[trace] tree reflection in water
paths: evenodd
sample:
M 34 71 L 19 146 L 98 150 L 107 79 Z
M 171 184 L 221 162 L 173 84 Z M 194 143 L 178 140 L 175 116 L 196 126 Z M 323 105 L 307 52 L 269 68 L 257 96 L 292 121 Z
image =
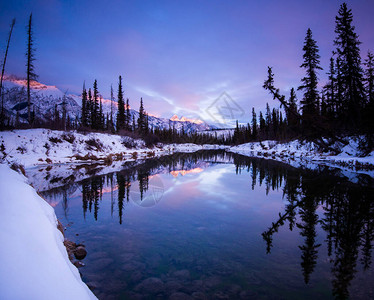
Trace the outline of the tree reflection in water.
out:
M 349 297 L 349 287 L 360 263 L 365 270 L 370 268 L 372 260 L 372 245 L 374 234 L 374 224 L 373 179 L 364 175 L 359 175 L 352 181 L 342 175 L 340 170 L 320 166 L 314 171 L 293 168 L 285 164 L 268 160 L 247 157 L 222 151 L 199 151 L 194 153 L 184 154 L 176 154 L 147 160 L 141 163 L 135 164 L 131 162 L 125 163 L 122 171 L 101 176 L 94 176 L 76 183 L 81 189 L 83 214 L 92 213 L 97 221 L 100 203 L 104 190 L 111 193 L 111 214 L 113 215 L 115 205 L 114 192 L 117 188 L 117 197 L 118 220 L 122 225 L 125 206 L 130 200 L 130 191 L 137 180 L 141 202 L 148 191 L 150 176 L 157 174 L 184 170 L 188 171 L 197 167 L 206 167 L 211 164 L 224 163 L 234 163 L 236 174 L 247 172 L 252 176 L 250 185 L 252 189 L 265 184 L 266 194 L 271 190 L 283 190 L 283 196 L 286 201 L 284 211 L 280 212 L 278 219 L 274 220 L 269 228 L 261 234 L 266 244 L 266 252 L 270 253 L 273 246 L 273 238 L 280 228 L 287 225 L 290 231 L 297 229 L 304 242 L 299 246 L 301 253 L 301 268 L 305 283 L 308 284 L 317 264 L 318 252 L 321 246 L 317 241 L 317 227 L 321 227 L 326 233 L 326 239 L 327 253 L 331 262 L 333 296 L 338 299 L 344 299 Z M 44 193 L 62 193 L 64 201 L 63 207 L 68 209 L 67 191 L 69 187 L 62 187 Z

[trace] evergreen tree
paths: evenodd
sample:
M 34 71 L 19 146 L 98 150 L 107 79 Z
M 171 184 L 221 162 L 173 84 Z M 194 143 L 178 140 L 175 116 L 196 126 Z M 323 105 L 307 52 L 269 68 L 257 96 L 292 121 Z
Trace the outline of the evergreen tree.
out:
M 364 124 L 365 128 L 364 128 L 366 135 L 366 147 L 361 147 L 366 149 L 369 153 L 373 149 L 374 145 L 374 117 L 373 119 L 374 113 L 374 56 L 369 50 L 367 58 L 365 61 L 366 70 L 365 68 L 365 77 L 366 97 L 367 99 L 363 116 L 364 116 Z
M 374 56 L 372 52 L 368 51 L 367 57 L 365 60 L 364 64 L 366 67 L 364 75 L 365 75 L 364 79 L 366 92 L 367 104 L 373 103 L 374 105 Z
M 105 120 L 102 107 L 102 96 L 100 96 L 99 111 L 99 116 L 98 129 L 103 130 L 105 125 Z
M 123 93 L 122 82 L 122 78 L 123 77 L 119 76 L 118 93 L 117 100 L 118 98 L 118 102 L 117 121 L 117 131 L 124 129 L 125 115 L 125 111 Z
M 93 87 L 93 103 L 91 112 L 92 124 L 92 128 L 95 129 L 99 129 L 100 125 L 100 121 L 99 102 L 99 94 L 97 84 L 97 80 L 95 79 Z
M 252 109 L 252 137 L 255 141 L 256 140 L 258 136 L 257 131 L 257 119 L 254 107 Z
M 324 101 L 326 109 L 326 115 L 330 117 L 330 119 L 335 119 L 336 117 L 337 108 L 336 101 L 336 77 L 335 62 L 333 56 L 332 58 L 331 56 L 330 61 L 328 76 L 328 81 L 326 85 L 324 86 L 323 90 L 325 97 Z
M 91 88 L 89 88 L 88 95 L 88 100 L 86 104 L 87 122 L 87 126 L 91 126 L 92 128 L 92 112 L 93 102 Z
M 144 133 L 145 131 L 145 114 L 144 110 L 143 101 L 141 97 L 139 112 L 139 116 L 137 121 L 138 125 L 138 130 L 140 133 Z
M 268 103 L 266 103 L 266 111 L 265 115 L 266 129 L 266 138 L 269 138 L 269 133 L 272 121 L 271 118 L 271 113 L 270 108 Z
M 87 93 L 85 86 L 85 81 L 83 85 L 82 98 L 82 103 L 81 118 L 81 122 L 83 127 L 88 127 L 88 121 L 87 108 L 88 104 Z
M 288 126 L 292 133 L 297 133 L 299 128 L 299 121 L 297 117 L 296 118 L 297 110 L 297 101 L 296 94 L 294 88 L 291 88 L 290 95 L 290 97 L 288 101 L 289 110 L 286 110 L 286 115 Z
M 27 69 L 27 90 L 28 112 L 28 121 L 30 125 L 32 124 L 31 111 L 31 90 L 30 85 L 31 81 L 35 81 L 37 78 L 35 71 L 34 63 L 35 59 L 35 55 L 34 54 L 35 50 L 33 46 L 33 41 L 32 20 L 32 14 L 30 14 L 29 20 L 27 28 L 28 39 L 26 57 L 27 57 L 27 61 L 26 65 Z
M 344 108 L 343 112 L 346 122 L 351 129 L 356 128 L 360 121 L 360 117 L 364 104 L 364 90 L 362 81 L 363 73 L 361 66 L 361 61 L 359 45 L 361 44 L 355 31 L 355 27 L 352 25 L 353 17 L 351 10 L 347 8 L 347 3 L 343 3 L 340 7 L 336 21 L 335 33 L 338 34 L 334 42 L 337 48 L 337 55 L 340 60 L 341 66 L 341 78 L 343 91 L 343 104 Z
M 312 36 L 312 32 L 310 28 L 308 28 L 304 44 L 303 51 L 304 51 L 303 58 L 304 62 L 300 67 L 306 69 L 306 76 L 302 78 L 302 85 L 297 89 L 304 91 L 304 95 L 301 101 L 303 118 L 304 118 L 305 122 L 303 122 L 303 129 L 305 133 L 310 134 L 310 123 L 315 122 L 316 118 L 318 114 L 319 100 L 319 93 L 317 89 L 318 81 L 317 70 L 323 70 L 320 66 L 320 58 L 318 46 Z
M 260 112 L 259 116 L 260 130 L 260 134 L 261 138 L 265 137 L 266 139 L 266 122 L 261 111 Z
M 113 108 L 114 96 L 113 87 L 111 84 L 111 103 L 110 107 L 111 107 L 110 113 L 110 117 L 111 118 L 107 117 L 107 120 L 109 120 L 107 123 L 108 128 L 112 133 L 114 132 L 113 115 Z
M 126 122 L 125 127 L 126 125 L 126 130 L 131 131 L 131 116 L 130 109 L 129 100 L 127 97 L 126 104 Z

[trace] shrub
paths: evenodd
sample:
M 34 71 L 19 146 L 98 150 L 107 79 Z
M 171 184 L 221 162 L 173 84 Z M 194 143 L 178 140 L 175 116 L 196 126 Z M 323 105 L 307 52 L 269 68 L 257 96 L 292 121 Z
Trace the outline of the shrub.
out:
M 14 164 L 13 162 L 10 166 L 10 168 L 19 173 L 24 174 L 22 175 L 26 176 L 25 170 L 23 166 L 24 165 L 19 164 L 14 162 Z
M 62 140 L 60 138 L 56 137 L 50 137 L 49 140 L 51 143 L 62 143 Z
M 102 150 L 103 146 L 103 145 L 99 140 L 92 138 L 88 140 L 87 139 L 86 144 L 89 145 L 91 147 L 93 147 L 97 149 L 98 151 Z
M 121 144 L 122 142 L 122 146 L 123 145 L 127 148 L 131 149 L 136 148 L 136 144 L 134 140 L 130 138 L 126 137 L 125 136 L 122 140 Z
M 75 136 L 73 134 L 69 133 L 70 134 L 65 133 L 61 136 L 62 138 L 62 139 L 72 144 L 73 144 L 73 143 L 75 140 Z
M 27 151 L 27 150 L 24 146 L 20 146 L 15 150 L 17 150 L 22 154 L 26 153 Z

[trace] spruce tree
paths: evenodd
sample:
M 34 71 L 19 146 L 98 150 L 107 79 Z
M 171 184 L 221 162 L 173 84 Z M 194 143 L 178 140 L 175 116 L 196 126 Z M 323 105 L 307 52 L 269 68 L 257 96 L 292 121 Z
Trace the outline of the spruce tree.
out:
M 374 56 L 372 52 L 368 51 L 367 57 L 365 60 L 364 64 L 366 68 L 364 73 L 365 77 L 364 77 L 366 96 L 366 100 L 367 104 L 373 103 L 374 105 Z
M 125 121 L 125 111 L 123 93 L 122 82 L 122 78 L 123 77 L 119 76 L 118 91 L 117 100 L 118 98 L 118 102 L 117 121 L 117 131 L 124 129 Z
M 139 116 L 137 121 L 138 125 L 138 130 L 140 133 L 144 133 L 145 129 L 145 119 L 144 110 L 143 101 L 141 97 L 139 112 Z
M 131 131 L 131 116 L 130 109 L 129 100 L 127 97 L 126 104 L 126 122 L 125 127 L 126 125 L 126 130 Z
M 337 107 L 336 94 L 336 77 L 335 62 L 333 56 L 332 58 L 331 56 L 330 61 L 328 76 L 328 81 L 326 85 L 324 86 L 323 91 L 325 96 L 324 103 L 326 110 L 326 114 L 330 119 L 331 120 L 336 118 Z
M 303 50 L 304 51 L 303 58 L 304 62 L 300 67 L 305 69 L 306 73 L 305 77 L 302 78 L 302 85 L 298 87 L 298 90 L 302 90 L 304 93 L 303 98 L 301 101 L 303 119 L 305 120 L 302 125 L 303 125 L 303 130 L 307 135 L 311 134 L 310 129 L 310 123 L 315 122 L 318 115 L 319 99 L 319 93 L 317 89 L 318 83 L 317 70 L 323 70 L 320 66 L 320 60 L 319 50 L 315 40 L 313 39 L 312 32 L 310 28 L 308 28 L 307 33 L 305 39 Z
M 365 76 L 364 81 L 365 79 L 366 95 L 366 101 L 365 110 L 363 115 L 364 119 L 365 132 L 367 136 L 366 140 L 367 148 L 370 152 L 374 145 L 374 117 L 373 119 L 374 113 L 374 55 L 369 51 L 366 59 L 364 64 L 366 68 L 365 71 Z
M 108 120 L 107 124 L 108 129 L 110 129 L 112 133 L 113 132 L 114 132 L 113 115 L 113 108 L 114 96 L 113 87 L 111 83 L 111 100 L 110 109 L 111 107 L 110 112 L 110 117 L 111 118 L 107 117 L 107 122 Z
M 100 121 L 99 102 L 99 95 L 97 83 L 97 82 L 96 78 L 93 85 L 93 102 L 91 114 L 92 118 L 92 128 L 95 129 L 99 129 L 100 125 Z
M 88 100 L 86 104 L 87 123 L 87 126 L 90 126 L 92 129 L 92 112 L 93 102 L 91 88 L 89 88 L 88 95 Z
M 88 104 L 87 93 L 85 86 L 85 81 L 83 85 L 82 98 L 82 104 L 81 117 L 81 121 L 83 128 L 88 127 L 88 123 L 87 108 Z
M 334 44 L 337 48 L 337 55 L 340 61 L 342 91 L 343 111 L 342 110 L 345 123 L 353 130 L 360 122 L 360 118 L 364 105 L 364 90 L 362 81 L 363 73 L 361 66 L 361 61 L 359 45 L 361 44 L 355 31 L 355 28 L 352 24 L 353 18 L 352 11 L 348 8 L 346 3 L 343 3 L 340 7 L 336 21 L 335 33 L 337 34 Z
M 290 97 L 288 101 L 289 110 L 286 110 L 286 117 L 289 129 L 290 129 L 293 134 L 295 134 L 298 132 L 299 126 L 299 120 L 296 116 L 297 112 L 297 99 L 296 94 L 294 88 L 291 88 L 290 95 Z
M 30 14 L 29 20 L 27 28 L 28 39 L 26 55 L 27 59 L 26 68 L 27 66 L 27 90 L 28 112 L 28 121 L 30 125 L 32 124 L 31 107 L 31 90 L 30 85 L 31 81 L 35 81 L 38 77 L 35 72 L 34 62 L 35 60 L 35 56 L 34 54 L 35 50 L 33 46 L 33 40 L 32 19 L 32 14 Z
M 254 107 L 252 109 L 252 137 L 255 141 L 256 140 L 258 135 L 257 132 L 257 119 Z

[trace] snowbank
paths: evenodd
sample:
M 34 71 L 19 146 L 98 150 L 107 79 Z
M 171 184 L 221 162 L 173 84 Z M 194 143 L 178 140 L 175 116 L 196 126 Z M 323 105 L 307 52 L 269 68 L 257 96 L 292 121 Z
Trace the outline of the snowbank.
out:
M 320 151 L 318 146 L 312 142 L 304 142 L 296 140 L 286 143 L 281 143 L 269 140 L 260 142 L 253 142 L 230 147 L 228 151 L 248 156 L 267 158 L 285 162 L 295 166 L 303 166 L 309 168 L 321 164 L 338 167 L 367 174 L 374 177 L 374 151 L 364 157 L 360 157 L 359 144 L 357 138 L 349 138 L 346 146 L 336 144 L 332 146 L 339 151 L 339 155 L 333 155 L 333 154 Z
M 0 250 L 0 298 L 9 300 L 36 299 L 40 300 L 47 299 L 61 300 L 70 299 L 97 299 L 82 281 L 77 268 L 70 262 L 65 248 L 63 244 L 63 236 L 56 226 L 57 220 L 53 208 L 42 199 L 31 186 L 26 183 L 26 178 L 12 170 L 7 166 L 0 163 L 0 239 L 2 243 Z
M 163 145 L 161 144 L 157 147 L 147 148 L 143 140 L 111 134 L 95 133 L 82 134 L 74 131 L 68 132 L 44 129 L 26 129 L 0 132 L 0 159 L 2 158 L 9 164 L 15 162 L 26 167 L 45 164 L 58 163 L 78 162 L 94 160 L 105 160 L 110 154 L 114 159 L 125 160 L 131 160 L 169 154 L 176 152 L 191 152 L 203 149 L 223 149 L 228 147 L 217 145 L 177 144 Z

